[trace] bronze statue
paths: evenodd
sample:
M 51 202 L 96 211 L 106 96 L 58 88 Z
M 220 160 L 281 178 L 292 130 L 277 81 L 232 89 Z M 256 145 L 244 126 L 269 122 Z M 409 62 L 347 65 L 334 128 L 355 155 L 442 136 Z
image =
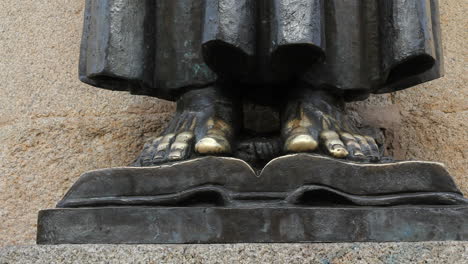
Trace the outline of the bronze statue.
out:
M 446 168 L 441 163 L 412 161 L 394 162 L 383 157 L 376 140 L 357 129 L 345 114 L 346 102 L 364 100 L 371 94 L 393 92 L 435 79 L 443 74 L 438 5 L 437 0 L 87 0 L 80 63 L 80 80 L 95 86 L 177 101 L 177 112 L 162 135 L 146 145 L 134 166 L 96 170 L 84 173 L 58 204 L 57 208 L 39 212 L 37 244 L 124 243 L 225 243 L 380 242 L 468 240 L 468 199 L 464 198 Z
M 80 61 L 80 77 L 83 82 L 102 88 L 128 91 L 134 94 L 153 96 L 177 102 L 177 112 L 163 134 L 146 147 L 140 159 L 141 166 L 187 159 L 195 154 L 212 155 L 233 155 L 236 143 L 244 132 L 242 126 L 242 106 L 246 101 L 270 106 L 280 111 L 281 127 L 282 153 L 315 152 L 321 150 L 335 158 L 378 161 L 381 155 L 378 146 L 373 138 L 362 134 L 348 122 L 343 109 L 346 102 L 366 99 L 370 94 L 393 92 L 440 77 L 442 73 L 442 58 L 437 0 L 363 0 L 235 0 L 137 0 L 87 0 L 85 22 Z

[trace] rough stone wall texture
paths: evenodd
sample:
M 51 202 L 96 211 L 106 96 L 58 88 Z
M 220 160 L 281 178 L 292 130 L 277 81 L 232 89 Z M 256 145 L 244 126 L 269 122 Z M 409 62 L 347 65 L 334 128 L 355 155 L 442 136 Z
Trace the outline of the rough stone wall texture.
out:
M 201 263 L 205 264 L 214 263 L 228 263 L 279 264 L 283 263 L 294 264 L 312 263 L 335 264 L 357 263 L 362 264 L 439 264 L 443 263 L 458 264 L 466 263 L 468 256 L 468 242 L 433 242 L 431 243 L 402 243 L 326 244 L 249 244 L 227 245 L 174 245 L 170 246 L 158 245 L 123 246 L 94 245 L 78 246 L 65 245 L 59 246 L 32 246 L 8 247 L 0 250 L 0 264 L 21 264 L 25 263 L 46 264 L 91 263 L 146 263 L 150 264 L 163 263 Z
M 35 238 L 37 210 L 53 207 L 82 172 L 99 168 L 127 165 L 136 157 L 144 142 L 158 133 L 165 122 L 170 118 L 175 105 L 157 99 L 133 96 L 123 93 L 100 90 L 81 84 L 77 78 L 77 66 L 84 1 L 72 0 L 51 1 L 45 0 L 1 0 L 0 5 L 0 246 L 5 245 L 33 243 Z M 447 74 L 445 78 L 393 95 L 376 96 L 367 102 L 352 105 L 368 123 L 386 129 L 387 138 L 391 139 L 389 150 L 399 159 L 419 159 L 445 162 L 455 177 L 461 189 L 468 195 L 467 161 L 468 135 L 466 52 L 468 2 L 456 0 L 441 0 L 441 9 L 444 34 Z

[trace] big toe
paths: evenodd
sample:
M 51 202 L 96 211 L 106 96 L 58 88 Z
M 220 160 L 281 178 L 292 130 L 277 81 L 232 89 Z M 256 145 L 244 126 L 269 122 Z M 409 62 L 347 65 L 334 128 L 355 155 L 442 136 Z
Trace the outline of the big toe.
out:
M 208 137 L 203 138 L 199 141 L 197 143 L 195 147 L 196 152 L 200 154 L 219 154 L 228 153 L 232 150 L 231 149 L 230 145 L 227 139 L 220 137 L 206 136 Z
M 286 152 L 292 152 L 296 153 L 305 152 L 310 152 L 316 150 L 318 146 L 318 142 L 310 135 L 304 134 L 300 135 L 296 135 L 289 137 L 285 144 L 285 148 Z

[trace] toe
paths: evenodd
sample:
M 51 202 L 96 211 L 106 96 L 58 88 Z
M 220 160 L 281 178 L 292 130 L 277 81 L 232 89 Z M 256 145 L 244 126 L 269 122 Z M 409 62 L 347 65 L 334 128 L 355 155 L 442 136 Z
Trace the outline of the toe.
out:
M 322 132 L 320 137 L 322 143 L 330 154 L 332 156 L 336 158 L 346 158 L 349 154 L 349 153 L 345 147 L 344 143 L 341 140 L 338 134 L 334 131 L 327 130 Z
M 155 155 L 153 159 L 153 162 L 158 163 L 164 161 L 167 157 L 168 152 L 172 142 L 175 136 L 175 134 L 171 133 L 172 134 L 168 134 L 162 138 L 158 146 L 157 146 Z
M 319 132 L 315 128 L 310 121 L 305 122 L 301 121 L 301 125 L 297 127 L 290 130 L 287 138 L 285 142 L 284 149 L 285 152 L 295 153 L 312 152 L 318 148 L 319 144 L 318 136 Z
M 176 160 L 181 160 L 187 158 L 190 152 L 189 151 L 191 145 L 194 137 L 193 133 L 186 131 L 188 132 L 183 132 L 177 135 L 174 142 L 171 144 L 170 151 L 168 157 L 168 159 L 173 161 Z
M 305 134 L 296 134 L 298 135 L 293 135 L 291 136 L 286 140 L 285 147 L 284 146 L 286 152 L 300 153 L 301 152 L 310 152 L 316 150 L 318 146 L 318 144 L 317 140 L 312 137 L 311 135 Z
M 231 148 L 230 141 L 227 139 L 233 134 L 233 130 L 230 124 L 227 123 L 221 119 L 217 118 L 210 118 L 206 124 L 207 131 L 205 136 L 200 139 L 195 146 L 195 151 L 200 154 L 209 155 L 214 155 L 231 153 Z
M 191 132 L 187 131 L 181 133 L 176 136 L 175 141 L 171 144 L 170 151 L 168 157 L 168 159 L 173 161 L 176 160 L 180 160 L 185 159 L 189 155 L 190 151 L 189 151 L 192 144 L 193 138 L 194 140 L 194 134 Z
M 361 147 L 361 148 L 363 152 L 366 156 L 370 154 L 370 147 L 367 141 L 363 136 L 356 134 L 354 136 Z
M 146 144 L 145 144 L 142 152 L 136 161 L 136 164 L 140 164 L 142 166 L 150 166 L 152 163 L 152 158 L 154 154 L 152 153 L 150 144 L 148 143 Z
M 354 136 L 357 140 L 357 141 L 360 145 L 363 153 L 365 154 L 368 159 L 372 161 L 378 159 L 378 157 L 374 154 L 370 145 L 367 139 L 368 138 L 361 135 L 354 135 Z
M 347 149 L 349 153 L 349 158 L 353 160 L 364 160 L 366 157 L 362 150 L 361 146 L 353 135 L 349 133 L 343 132 L 344 133 L 340 133 L 341 139 L 346 146 Z
M 140 158 L 144 166 L 145 165 L 146 166 L 151 164 L 157 147 L 162 139 L 162 137 L 159 137 L 155 139 L 150 143 L 145 144 L 142 154 L 142 155 Z
M 206 154 L 204 155 L 215 154 L 220 154 L 229 153 L 231 152 L 231 148 L 229 143 L 228 140 L 221 136 L 212 135 L 203 138 L 199 141 L 197 143 L 195 147 L 196 152 L 200 154 Z
M 369 144 L 371 151 L 371 156 L 375 158 L 371 161 L 379 161 L 381 158 L 381 156 L 379 148 L 374 138 L 373 138 L 369 136 L 365 136 L 366 139 Z

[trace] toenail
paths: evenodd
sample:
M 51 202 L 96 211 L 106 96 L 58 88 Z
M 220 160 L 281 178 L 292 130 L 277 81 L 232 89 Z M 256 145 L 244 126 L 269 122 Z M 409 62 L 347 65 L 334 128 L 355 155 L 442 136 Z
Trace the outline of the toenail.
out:
M 171 153 L 168 158 L 171 160 L 174 160 L 181 159 L 182 155 L 181 151 L 178 151 Z
M 315 139 L 309 135 L 300 135 L 292 138 L 293 139 L 287 140 L 287 142 L 285 148 L 287 151 L 298 152 L 302 152 L 311 151 L 315 150 L 318 146 L 317 140 L 313 140 Z
M 357 149 L 354 153 L 354 156 L 361 157 L 365 157 L 364 153 L 358 150 Z
M 348 157 L 349 153 L 342 145 L 334 145 L 332 146 L 332 150 L 331 152 L 333 153 L 335 157 L 340 158 Z
M 213 138 L 207 137 L 208 138 L 204 138 L 197 143 L 195 147 L 197 152 L 201 154 L 209 154 L 216 153 L 229 152 L 230 150 L 230 146 L 228 145 L 224 145 L 220 144 L 217 140 Z
M 155 156 L 153 160 L 160 160 L 164 158 L 163 156 L 157 155 L 159 156 Z

